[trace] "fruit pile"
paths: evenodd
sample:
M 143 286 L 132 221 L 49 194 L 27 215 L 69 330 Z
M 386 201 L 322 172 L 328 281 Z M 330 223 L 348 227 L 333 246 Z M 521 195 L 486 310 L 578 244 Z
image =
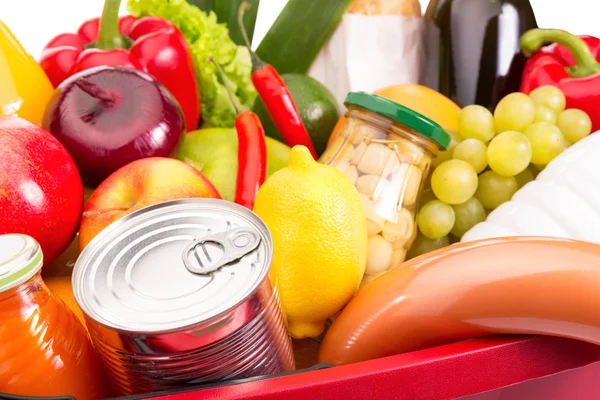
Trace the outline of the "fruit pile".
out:
M 342 309 L 356 292 L 365 270 L 367 239 L 364 211 L 353 184 L 339 171 L 316 162 L 339 116 L 335 98 L 324 85 L 305 74 L 324 40 L 303 44 L 310 54 L 280 57 L 279 45 L 298 47 L 278 40 L 288 30 L 288 22 L 318 24 L 298 42 L 332 33 L 350 0 L 338 2 L 339 12 L 322 14 L 321 8 L 295 12 L 304 0 L 291 0 L 277 20 L 277 25 L 264 37 L 268 44 L 260 45 L 261 61 L 249 48 L 258 3 L 235 1 L 197 6 L 184 0 L 128 0 L 130 15 L 118 16 L 120 0 L 106 0 L 102 16 L 83 22 L 76 33 L 62 33 L 48 42 L 38 62 L 28 53 L 0 21 L 0 60 L 4 60 L 0 83 L 0 235 L 25 234 L 41 246 L 40 274 L 21 283 L 13 265 L 20 260 L 0 245 L 0 276 L 10 275 L 0 286 L 0 295 L 10 291 L 28 296 L 31 279 L 42 281 L 40 296 L 51 292 L 60 297 L 84 325 L 89 327 L 71 289 L 71 276 L 82 251 L 111 224 L 140 209 L 172 200 L 207 198 L 233 202 L 254 211 L 266 224 L 274 240 L 270 282 L 280 287 L 280 303 L 289 323 L 288 332 L 295 338 L 314 337 L 323 333 L 327 319 Z M 0 332 L 0 354 L 8 354 L 7 367 L 0 371 L 0 392 L 26 396 L 45 395 L 94 399 L 94 388 L 78 376 L 98 377 L 98 387 L 105 388 L 100 375 L 81 367 L 86 361 L 70 340 L 58 334 L 59 344 L 48 351 L 47 343 L 56 342 L 54 333 L 70 328 L 64 318 L 50 315 L 51 302 L 42 304 L 31 296 L 26 301 L 27 307 L 4 302 L 0 314 L 8 315 L 15 327 Z M 41 361 L 39 370 L 21 370 L 22 363 L 12 363 L 13 355 L 22 361 L 23 347 L 17 337 L 31 344 L 28 359 L 65 360 L 64 365 L 50 370 Z M 163 285 L 178 288 L 178 280 L 165 273 Z M 228 26 L 214 16 L 238 15 Z M 43 341 L 31 326 L 46 325 Z M 82 339 L 91 347 L 87 334 Z M 230 35 L 229 27 L 240 33 Z
M 324 85 L 305 74 L 327 35 L 331 34 L 351 0 L 325 2 L 341 11 L 323 13 L 316 1 L 307 16 L 299 17 L 305 0 L 291 0 L 256 52 L 252 52 L 244 13 L 250 5 L 240 0 L 214 10 L 210 2 L 202 2 L 209 12 L 185 0 L 127 0 L 132 15 L 118 17 L 120 0 L 107 0 L 102 17 L 83 22 L 77 34 L 67 33 L 50 40 L 38 64 L 0 22 L 0 57 L 7 65 L 0 79 L 0 234 L 27 234 L 39 242 L 44 257 L 43 276 L 50 288 L 67 302 L 83 323 L 87 321 L 68 288 L 75 261 L 100 232 L 121 218 L 143 208 L 176 199 L 207 198 L 233 202 L 257 213 L 273 237 L 273 256 L 269 271 L 291 337 L 298 340 L 326 335 L 326 323 L 342 314 L 360 291 L 375 293 L 372 285 L 410 270 L 403 261 L 461 240 L 465 233 L 510 199 L 568 147 L 585 138 L 600 121 L 600 116 L 574 106 L 573 94 L 547 83 L 504 96 L 493 112 L 479 105 L 459 106 L 435 90 L 418 85 L 396 85 L 368 93 L 351 93 L 347 98 L 348 112 L 340 119 L 334 97 Z M 393 289 L 393 299 L 377 305 L 377 311 L 400 303 L 401 292 Z M 0 332 L 0 354 L 8 353 L 10 331 Z M 28 383 L 21 380 L 8 389 L 30 396 Z M 18 374 L 5 368 L 0 371 L 0 382 L 9 381 Z M 238 16 L 229 26 L 217 20 L 216 11 L 220 18 Z M 397 335 L 384 321 L 385 335 Z M 303 31 L 302 37 L 286 37 L 292 31 Z M 178 285 L 176 280 L 165 275 L 166 284 Z M 385 342 L 379 333 L 372 342 Z M 328 342 L 344 343 L 330 335 Z M 12 354 L 21 354 L 13 343 Z M 306 21 L 313 23 L 306 33 Z
M 448 245 L 458 240 L 474 225 L 485 220 L 487 214 L 509 200 L 518 189 L 536 177 L 539 172 L 565 149 L 590 134 L 593 122 L 585 112 L 574 108 L 565 109 L 566 101 L 564 93 L 555 86 L 540 86 L 527 95 L 519 92 L 507 95 L 498 104 L 493 113 L 479 105 L 466 106 L 459 114 L 458 132 L 449 131 L 453 139 L 447 150 L 440 153 L 433 163 L 433 169 L 428 185 L 424 190 L 417 218 L 419 233 L 409 253 L 410 258 Z
M 260 46 L 261 52 L 267 51 L 260 68 L 251 69 L 257 58 L 249 49 L 257 6 L 239 0 L 216 8 L 210 5 L 197 6 L 182 0 L 166 3 L 158 0 L 129 0 L 126 5 L 132 14 L 118 17 L 120 0 L 107 0 L 101 17 L 84 21 L 76 33 L 64 33 L 49 41 L 38 62 L 28 54 L 4 24 L 0 23 L 0 52 L 8 67 L 0 77 L 0 155 L 5 156 L 0 166 L 0 234 L 19 232 L 34 237 L 41 245 L 44 256 L 44 277 L 70 275 L 79 253 L 104 228 L 129 213 L 160 202 L 184 198 L 218 198 L 253 208 L 254 199 L 261 184 L 288 164 L 292 146 L 303 143 L 316 159 L 324 150 L 330 133 L 339 117 L 335 98 L 324 85 L 305 74 L 321 44 L 306 45 L 317 50 L 306 56 L 305 70 L 269 51 L 281 45 L 272 39 L 282 34 L 280 27 L 272 30 L 264 39 L 271 43 Z M 287 22 L 312 20 L 320 11 L 304 16 L 289 11 L 300 3 L 293 0 L 278 18 L 278 25 L 287 26 Z M 343 304 L 358 285 L 365 258 L 358 255 L 353 281 L 340 296 Z M 318 18 L 322 24 L 310 33 L 316 35 L 333 29 L 343 12 Z M 214 14 L 239 16 L 227 24 L 217 22 Z M 300 205 L 286 210 L 295 218 L 304 211 Z M 325 203 L 330 195 L 320 194 Z

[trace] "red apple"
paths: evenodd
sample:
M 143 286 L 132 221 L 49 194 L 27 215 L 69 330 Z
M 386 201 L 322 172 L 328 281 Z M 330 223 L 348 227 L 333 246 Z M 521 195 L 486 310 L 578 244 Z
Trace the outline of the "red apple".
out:
M 82 181 L 73 160 L 67 151 L 56 138 L 38 126 L 19 118 L 7 117 L 0 117 L 0 234 L 9 233 L 21 233 L 30 235 L 40 243 L 44 256 L 44 264 L 48 265 L 64 251 L 75 237 L 82 212 L 84 199 Z
M 168 200 L 187 198 L 221 198 L 218 192 L 211 182 L 195 168 L 184 162 L 169 158 L 153 157 L 135 161 L 117 170 L 98 186 L 89 199 L 85 207 L 79 233 L 79 245 L 81 250 L 102 230 L 107 226 L 118 219 L 138 209 Z

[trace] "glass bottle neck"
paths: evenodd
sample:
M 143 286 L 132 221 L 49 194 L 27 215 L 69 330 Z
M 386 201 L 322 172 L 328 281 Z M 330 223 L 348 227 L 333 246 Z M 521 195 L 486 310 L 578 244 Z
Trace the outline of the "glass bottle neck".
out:
M 433 20 L 437 11 L 439 0 L 430 0 L 424 14 L 424 18 L 428 20 Z
M 28 309 L 41 306 L 47 302 L 50 296 L 50 292 L 43 282 L 40 271 L 28 280 L 20 285 L 4 292 L 0 294 L 0 322 L 13 318 L 20 317 Z

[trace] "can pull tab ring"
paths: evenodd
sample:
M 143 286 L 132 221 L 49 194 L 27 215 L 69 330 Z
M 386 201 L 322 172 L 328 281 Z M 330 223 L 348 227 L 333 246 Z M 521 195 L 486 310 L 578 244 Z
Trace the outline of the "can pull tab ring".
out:
M 260 242 L 260 236 L 249 228 L 239 228 L 208 236 L 195 240 L 184 249 L 182 256 L 185 267 L 192 273 L 205 275 L 210 274 L 227 264 L 237 260 L 248 254 L 257 248 Z M 208 251 L 216 247 L 219 251 Z

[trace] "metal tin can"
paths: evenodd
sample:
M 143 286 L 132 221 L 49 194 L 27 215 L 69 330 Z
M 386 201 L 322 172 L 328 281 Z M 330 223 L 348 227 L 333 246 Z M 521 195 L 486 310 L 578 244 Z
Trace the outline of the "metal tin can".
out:
M 165 202 L 141 209 L 118 220 L 106 228 L 88 244 L 77 261 L 73 275 L 73 293 L 85 316 L 89 332 L 119 395 L 131 395 L 194 385 L 286 372 L 295 369 L 292 349 L 277 294 L 271 285 L 268 275 L 273 253 L 272 238 L 266 226 L 256 214 L 234 203 L 212 199 L 185 199 Z

